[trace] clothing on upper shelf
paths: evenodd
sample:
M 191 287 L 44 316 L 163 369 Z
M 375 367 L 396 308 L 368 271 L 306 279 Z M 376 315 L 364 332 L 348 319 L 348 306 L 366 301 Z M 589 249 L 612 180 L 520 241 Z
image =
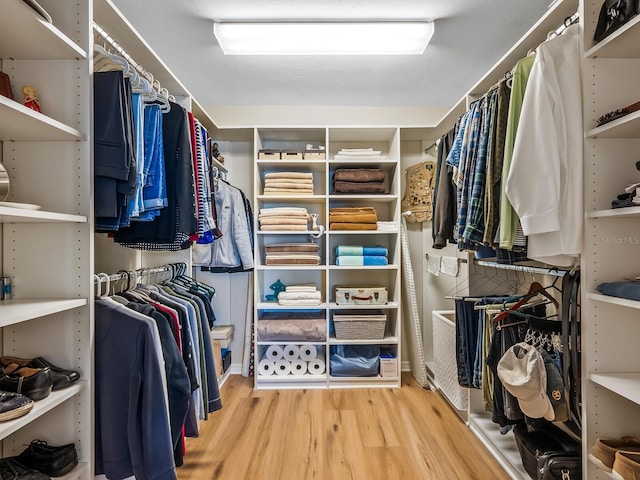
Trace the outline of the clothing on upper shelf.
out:
M 412 214 L 405 216 L 407 223 L 418 223 L 432 220 L 433 193 L 436 177 L 436 166 L 434 162 L 430 161 L 425 161 L 409 167 L 405 170 L 406 179 L 405 184 L 405 192 L 401 204 L 402 212 L 410 211 Z

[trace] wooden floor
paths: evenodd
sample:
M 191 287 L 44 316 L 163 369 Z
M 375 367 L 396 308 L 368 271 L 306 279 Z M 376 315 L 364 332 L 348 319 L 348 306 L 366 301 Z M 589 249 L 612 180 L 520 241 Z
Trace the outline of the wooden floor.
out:
M 300 480 L 311 479 L 334 480 L 420 480 L 424 479 L 501 480 L 510 478 L 439 394 L 421 389 L 409 374 L 403 374 L 402 389 L 358 389 L 254 391 L 252 385 L 253 379 L 231 376 L 222 388 L 223 409 L 202 423 L 199 439 L 188 439 L 185 463 L 178 471 L 179 480 Z

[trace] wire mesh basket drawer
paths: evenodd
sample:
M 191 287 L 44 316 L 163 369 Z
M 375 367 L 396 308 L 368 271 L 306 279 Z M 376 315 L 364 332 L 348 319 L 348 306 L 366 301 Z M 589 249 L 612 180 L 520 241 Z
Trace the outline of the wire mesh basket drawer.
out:
M 335 313 L 333 319 L 336 339 L 341 340 L 358 340 L 362 339 L 379 340 L 384 338 L 387 316 L 381 310 L 374 310 L 366 313 L 345 311 L 340 313 Z

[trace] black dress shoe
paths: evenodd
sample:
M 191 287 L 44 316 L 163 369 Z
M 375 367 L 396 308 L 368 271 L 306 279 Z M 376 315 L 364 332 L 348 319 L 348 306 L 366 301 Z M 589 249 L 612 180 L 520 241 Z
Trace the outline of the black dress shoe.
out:
M 28 397 L 17 393 L 2 391 L 0 391 L 0 421 L 6 421 L 21 417 L 29 412 L 34 407 L 34 402 Z
M 5 366 L 15 363 L 21 366 L 25 366 L 33 368 L 43 368 L 47 367 L 50 369 L 53 381 L 53 391 L 65 388 L 69 386 L 80 378 L 79 372 L 74 370 L 67 370 L 54 365 L 42 357 L 38 357 L 31 359 L 25 359 L 17 357 L 10 357 L 6 356 L 0 358 L 0 363 Z
M 28 367 L 21 367 L 17 364 L 12 364 L 2 368 L 0 379 L 0 390 L 11 392 L 20 393 L 36 401 L 46 398 L 51 392 L 52 388 L 52 379 L 50 370 L 48 368 L 40 369 L 36 369 Z
M 0 458 L 0 480 L 50 480 L 50 477 L 38 471 L 29 468 L 16 461 L 16 457 Z
M 41 440 L 33 440 L 29 446 L 15 459 L 26 467 L 39 471 L 52 477 L 62 476 L 68 473 L 78 465 L 78 457 L 76 448 L 74 443 L 58 446 L 52 446 Z

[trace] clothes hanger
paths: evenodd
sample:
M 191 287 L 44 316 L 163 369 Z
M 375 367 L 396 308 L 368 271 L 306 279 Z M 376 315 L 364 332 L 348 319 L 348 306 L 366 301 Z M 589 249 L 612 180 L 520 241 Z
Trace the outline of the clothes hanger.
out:
M 557 300 L 551 295 L 545 289 L 539 282 L 536 281 L 531 283 L 529 290 L 521 299 L 512 306 L 499 314 L 493 319 L 494 322 L 498 322 L 502 320 L 515 311 L 526 304 L 528 301 L 530 299 L 537 295 L 541 295 L 547 298 L 554 304 L 556 308 L 559 308 L 559 304 Z

